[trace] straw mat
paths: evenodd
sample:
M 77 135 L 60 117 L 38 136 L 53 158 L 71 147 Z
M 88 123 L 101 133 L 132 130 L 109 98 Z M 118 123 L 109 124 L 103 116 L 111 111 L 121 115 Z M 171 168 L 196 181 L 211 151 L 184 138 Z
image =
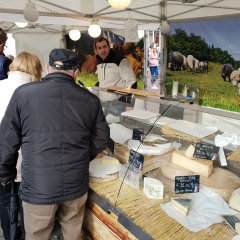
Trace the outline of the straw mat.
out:
M 225 240 L 229 240 L 235 235 L 232 231 L 227 225 L 223 223 L 215 224 L 208 228 L 197 233 L 191 232 L 171 218 L 161 209 L 160 204 L 168 202 L 173 195 L 169 194 L 163 200 L 149 199 L 144 195 L 142 190 L 137 191 L 130 187 L 125 184 L 124 183 L 117 202 L 116 203 L 116 199 L 121 182 L 117 178 L 116 180 L 101 183 L 91 182 L 90 185 L 93 191 L 94 191 L 101 196 L 106 199 L 114 205 L 125 214 L 129 218 L 136 224 L 140 227 L 154 239 L 158 240 Z

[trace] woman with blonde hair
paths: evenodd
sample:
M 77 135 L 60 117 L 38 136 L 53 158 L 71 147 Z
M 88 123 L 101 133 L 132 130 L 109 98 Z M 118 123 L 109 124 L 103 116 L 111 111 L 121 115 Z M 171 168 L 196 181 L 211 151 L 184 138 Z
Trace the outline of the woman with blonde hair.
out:
M 13 61 L 9 67 L 8 78 L 0 81 L 0 124 L 8 104 L 15 89 L 24 84 L 29 83 L 34 81 L 38 81 L 41 79 L 42 71 L 42 66 L 40 61 L 38 57 L 30 53 L 24 51 L 18 54 Z M 3 232 L 5 240 L 10 239 L 10 221 L 9 216 L 10 206 L 11 188 L 18 189 L 19 183 L 21 179 L 20 169 L 22 160 L 21 151 L 19 151 L 19 154 L 17 166 L 17 176 L 14 183 L 4 185 L 3 187 L 0 183 L 0 217 L 1 225 Z M 19 239 L 19 236 L 16 236 L 16 239 Z

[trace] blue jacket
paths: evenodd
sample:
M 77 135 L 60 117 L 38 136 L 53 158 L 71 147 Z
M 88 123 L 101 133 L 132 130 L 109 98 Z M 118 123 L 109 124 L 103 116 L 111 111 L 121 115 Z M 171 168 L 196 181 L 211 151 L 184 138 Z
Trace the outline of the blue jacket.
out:
M 8 76 L 7 74 L 9 70 L 9 65 L 13 62 L 2 53 L 1 55 L 0 53 L 0 80 L 6 79 Z

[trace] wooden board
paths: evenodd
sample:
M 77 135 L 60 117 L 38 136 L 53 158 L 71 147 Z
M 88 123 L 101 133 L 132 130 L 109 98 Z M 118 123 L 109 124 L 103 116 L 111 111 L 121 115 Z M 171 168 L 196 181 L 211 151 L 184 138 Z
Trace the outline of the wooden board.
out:
M 163 97 L 164 96 L 159 94 L 161 93 L 150 91 L 141 90 L 135 89 L 131 89 L 113 86 L 114 87 L 111 87 L 105 88 L 109 91 L 115 91 L 120 93 L 133 94 L 141 96 L 159 96 Z
M 114 155 L 114 157 L 118 158 L 119 160 L 122 164 L 126 164 L 128 163 L 130 150 L 129 151 L 128 147 L 119 144 L 115 144 Z M 160 167 L 160 165 L 159 163 L 155 163 L 155 158 L 158 156 L 150 156 L 144 155 L 144 162 L 142 171 L 143 173 L 144 174 L 159 167 Z
M 108 239 L 115 240 L 119 240 L 120 238 L 118 237 L 109 230 L 92 212 L 87 209 L 86 208 L 85 213 L 83 225 L 83 228 L 87 235 L 93 240 L 104 240 Z
M 120 239 L 130 240 L 137 239 L 119 223 L 118 223 L 116 215 L 112 213 L 109 214 L 102 210 L 98 205 L 94 203 L 89 199 L 86 205 L 86 207 L 85 214 L 83 223 L 83 227 L 85 231 L 93 240 L 108 240 L 106 239 L 113 240 L 122 240 Z
M 115 144 L 114 153 L 114 157 L 116 157 L 120 162 L 124 164 L 128 163 L 130 151 L 128 147 L 120 144 L 115 143 L 117 144 Z M 144 155 L 144 163 L 145 165 L 149 165 L 153 163 L 154 162 L 148 162 L 152 159 L 156 157 L 157 156 Z

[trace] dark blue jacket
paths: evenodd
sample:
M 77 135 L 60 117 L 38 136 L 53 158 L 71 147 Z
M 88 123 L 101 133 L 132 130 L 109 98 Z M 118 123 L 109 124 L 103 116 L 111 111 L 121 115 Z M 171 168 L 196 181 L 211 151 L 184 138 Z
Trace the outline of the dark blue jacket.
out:
M 8 76 L 7 74 L 9 70 L 9 65 L 13 62 L 2 53 L 1 55 L 0 53 L 0 80 L 6 79 Z

